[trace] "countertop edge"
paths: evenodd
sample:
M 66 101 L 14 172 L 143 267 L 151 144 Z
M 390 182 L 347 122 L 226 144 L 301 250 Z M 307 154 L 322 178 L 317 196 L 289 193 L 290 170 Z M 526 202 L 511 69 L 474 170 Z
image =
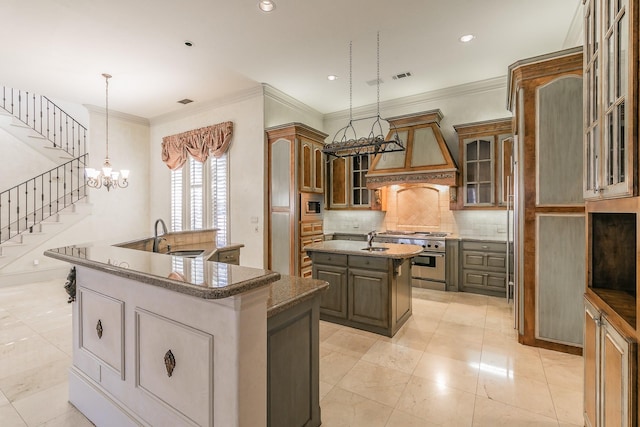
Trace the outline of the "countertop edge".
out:
M 52 258 L 100 271 L 117 276 L 138 281 L 143 283 L 161 287 L 173 291 L 203 299 L 220 299 L 225 298 L 249 291 L 261 287 L 266 286 L 280 279 L 281 275 L 275 272 L 268 272 L 264 275 L 256 278 L 233 284 L 223 288 L 206 288 L 188 283 L 161 277 L 132 270 L 117 266 L 108 266 L 102 263 L 59 253 L 51 250 L 45 250 L 44 255 Z

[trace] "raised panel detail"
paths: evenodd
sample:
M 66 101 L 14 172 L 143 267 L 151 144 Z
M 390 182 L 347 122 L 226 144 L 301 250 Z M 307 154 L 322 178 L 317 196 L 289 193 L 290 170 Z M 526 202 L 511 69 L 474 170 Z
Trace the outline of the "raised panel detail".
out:
M 583 316 L 581 302 L 584 294 L 586 268 L 584 248 L 586 244 L 585 237 L 585 217 L 581 215 L 549 215 L 537 215 L 537 262 L 536 307 L 537 311 L 536 336 L 544 339 L 572 345 L 583 345 Z
M 386 272 L 382 272 L 350 268 L 348 284 L 349 288 L 349 319 L 355 321 L 375 326 L 385 327 L 388 322 L 389 311 L 387 307 L 389 298 L 388 275 Z
M 102 294 L 80 287 L 79 292 L 79 311 L 80 319 L 79 344 L 81 349 L 90 353 L 102 363 L 115 371 L 124 379 L 124 302 Z
M 199 426 L 213 426 L 213 379 L 214 375 L 213 356 L 213 336 L 188 326 L 151 312 L 139 308 L 135 310 L 136 328 L 136 385 L 151 396 L 160 401 L 190 422 Z M 175 367 L 169 377 L 164 358 L 169 350 L 174 355 Z
M 538 205 L 583 205 L 583 174 L 582 141 L 583 137 L 582 116 L 582 95 L 583 85 L 581 76 L 570 76 L 557 79 L 544 86 L 538 88 L 538 106 L 537 153 Z

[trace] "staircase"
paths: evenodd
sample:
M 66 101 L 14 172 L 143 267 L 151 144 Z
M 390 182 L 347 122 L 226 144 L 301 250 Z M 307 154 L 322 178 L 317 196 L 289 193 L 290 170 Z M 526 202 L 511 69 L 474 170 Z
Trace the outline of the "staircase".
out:
M 86 152 L 87 129 L 46 97 L 18 90 L 2 87 L 0 103 L 0 128 L 19 141 L 53 162 L 56 166 L 5 190 L 0 192 L 0 276 L 2 284 L 8 284 L 7 276 L 25 269 L 41 266 L 40 259 L 45 244 L 61 232 L 90 214 L 90 206 L 86 203 L 87 188 L 84 170 L 88 156 Z M 50 261 L 43 259 L 45 264 Z

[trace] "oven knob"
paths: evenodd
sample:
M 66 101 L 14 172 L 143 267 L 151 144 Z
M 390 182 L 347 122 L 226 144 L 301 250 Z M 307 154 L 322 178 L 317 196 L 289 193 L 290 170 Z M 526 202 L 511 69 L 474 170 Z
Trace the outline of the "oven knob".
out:
M 428 246 L 430 249 L 431 245 L 432 244 L 427 244 L 427 248 Z
M 437 248 L 436 249 L 440 246 L 437 244 L 433 246 L 435 247 L 433 248 Z
M 423 249 L 427 247 L 424 245 L 422 245 Z

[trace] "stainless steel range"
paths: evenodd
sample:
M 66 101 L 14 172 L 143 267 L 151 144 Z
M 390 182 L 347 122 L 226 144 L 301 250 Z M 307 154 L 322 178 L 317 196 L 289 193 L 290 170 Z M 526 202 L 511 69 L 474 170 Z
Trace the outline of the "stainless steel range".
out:
M 419 245 L 423 247 L 423 252 L 414 258 L 412 262 L 412 286 L 417 287 L 441 290 L 446 290 L 446 256 L 445 252 L 446 248 L 446 242 L 445 237 L 450 233 L 440 232 L 420 232 L 398 231 L 388 231 L 378 233 L 374 240 L 387 243 L 408 244 Z

